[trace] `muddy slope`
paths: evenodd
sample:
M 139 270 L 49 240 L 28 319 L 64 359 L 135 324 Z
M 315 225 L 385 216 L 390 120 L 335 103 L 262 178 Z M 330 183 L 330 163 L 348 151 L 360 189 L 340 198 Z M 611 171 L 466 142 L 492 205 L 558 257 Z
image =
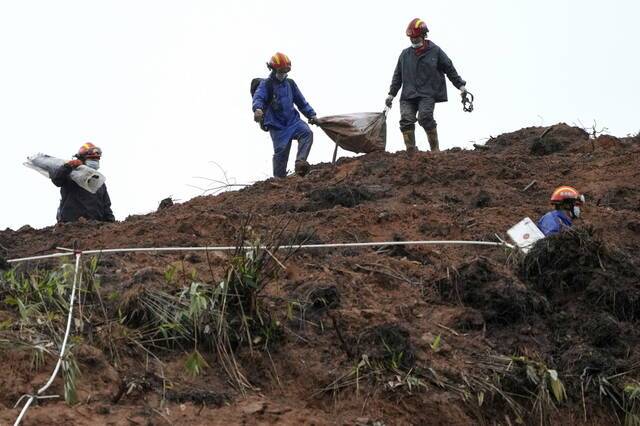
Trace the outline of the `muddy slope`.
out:
M 240 191 L 197 199 L 113 224 L 78 223 L 47 228 L 0 231 L 0 245 L 8 250 L 7 258 L 48 253 L 59 247 L 101 248 L 237 244 L 239 235 L 248 240 L 321 243 L 406 239 L 437 239 L 492 240 L 526 215 L 535 220 L 548 209 L 547 197 L 556 185 L 571 184 L 584 191 L 589 202 L 577 232 L 545 240 L 524 260 L 501 249 L 439 246 L 395 248 L 318 250 L 276 255 L 283 265 L 265 256 L 265 269 L 254 281 L 262 287 L 256 298 L 240 296 L 229 312 L 228 343 L 245 386 L 232 379 L 209 331 L 215 318 L 202 315 L 194 328 L 203 362 L 201 373 L 193 375 L 194 342 L 161 340 L 168 329 L 150 306 L 163 306 L 174 315 L 195 290 L 210 291 L 229 276 L 231 257 L 218 253 L 110 255 L 86 262 L 83 310 L 75 324 L 72 350 L 78 365 L 77 405 L 69 406 L 60 400 L 45 400 L 30 410 L 25 424 L 513 424 L 616 424 L 632 411 L 623 388 L 638 381 L 640 301 L 640 141 L 603 136 L 593 140 L 581 130 L 560 123 L 552 128 L 527 128 L 489 140 L 483 150 L 406 154 L 377 153 L 314 167 L 309 176 L 264 181 Z M 44 384 L 55 362 L 55 351 L 46 351 L 38 363 L 33 361 L 34 349 L 17 344 L 48 336 L 17 303 L 6 277 L 0 299 L 0 363 L 9 373 L 0 378 L 0 424 L 11 423 L 19 413 L 13 406 L 20 396 Z M 20 266 L 13 276 L 60 271 L 59 260 Z M 63 380 L 57 379 L 51 391 L 63 395 Z M 241 322 L 240 309 L 251 314 L 251 322 Z M 140 336 L 152 337 L 158 344 L 153 346 Z M 64 320 L 54 317 L 52 323 L 60 328 Z

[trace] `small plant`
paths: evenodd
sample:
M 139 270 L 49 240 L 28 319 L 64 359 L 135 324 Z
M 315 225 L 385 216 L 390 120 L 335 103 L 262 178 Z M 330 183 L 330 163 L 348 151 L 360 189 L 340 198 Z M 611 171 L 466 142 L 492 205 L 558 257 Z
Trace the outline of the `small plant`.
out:
M 625 415 L 624 426 L 640 426 L 640 386 L 638 383 L 626 384 L 623 391 L 624 401 L 624 409 Z
M 185 363 L 185 369 L 190 376 L 194 378 L 202 374 L 205 368 L 210 367 L 202 355 L 198 350 L 194 350 L 188 357 Z
M 442 342 L 441 339 L 441 335 L 437 335 L 434 339 L 434 340 L 430 345 L 431 348 L 434 353 L 436 353 L 440 351 Z
M 530 383 L 533 384 L 535 390 L 532 392 L 534 399 L 532 411 L 537 415 L 541 424 L 549 422 L 550 411 L 557 409 L 554 402 L 559 403 L 566 401 L 567 396 L 564 384 L 562 383 L 556 370 L 550 369 L 543 363 L 529 359 L 525 357 L 513 357 L 512 360 L 525 368 L 526 376 Z
M 174 283 L 177 271 L 177 269 L 174 265 L 170 265 L 165 269 L 164 274 L 164 278 L 166 283 L 170 285 Z
M 64 396 L 65 400 L 68 404 L 72 405 L 78 402 L 77 395 L 77 380 L 80 374 L 80 371 L 76 360 L 73 354 L 71 346 L 68 346 L 66 354 L 62 362 Z

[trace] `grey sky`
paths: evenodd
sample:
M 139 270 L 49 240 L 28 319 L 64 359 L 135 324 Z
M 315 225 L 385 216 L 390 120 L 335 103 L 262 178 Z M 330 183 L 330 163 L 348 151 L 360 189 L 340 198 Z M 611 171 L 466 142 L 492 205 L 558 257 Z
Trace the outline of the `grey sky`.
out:
M 22 166 L 25 156 L 38 152 L 69 158 L 85 140 L 93 142 L 105 150 L 102 163 L 117 219 L 154 210 L 160 200 L 170 195 L 183 201 L 200 193 L 187 185 L 207 185 L 194 176 L 222 177 L 211 161 L 217 162 L 240 184 L 270 177 L 272 148 L 270 138 L 252 122 L 249 80 L 268 74 L 264 64 L 276 50 L 288 54 L 294 63 L 291 75 L 319 115 L 381 110 L 399 52 L 409 44 L 403 30 L 411 19 L 418 16 L 428 23 L 431 39 L 445 50 L 477 99 L 473 114 L 462 113 L 458 92 L 449 84 L 449 102 L 435 107 L 442 147 L 468 147 L 486 137 L 527 126 L 559 122 L 591 124 L 594 118 L 617 136 L 640 131 L 637 103 L 640 91 L 635 80 L 640 71 L 638 15 L 639 1 L 468 0 L 455 2 L 383 1 L 241 1 L 143 0 L 13 1 L 0 1 L 0 181 L 2 185 L 0 228 L 53 225 L 60 191 L 42 176 Z M 315 138 L 310 163 L 330 161 L 333 146 L 320 129 L 313 127 Z M 398 109 L 396 104 L 388 119 L 388 151 L 403 148 L 398 126 Z M 419 148 L 426 149 L 426 135 L 417 131 Z

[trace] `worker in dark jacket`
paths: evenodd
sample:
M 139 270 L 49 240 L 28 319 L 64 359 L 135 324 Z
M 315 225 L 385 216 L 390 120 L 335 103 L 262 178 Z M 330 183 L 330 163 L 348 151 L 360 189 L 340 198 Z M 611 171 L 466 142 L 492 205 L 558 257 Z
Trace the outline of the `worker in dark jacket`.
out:
M 81 218 L 109 222 L 115 221 L 111 206 L 111 202 L 107 190 L 106 185 L 102 185 L 95 194 L 84 189 L 71 179 L 70 175 L 74 168 L 84 165 L 98 171 L 102 150 L 91 143 L 85 143 L 79 150 L 74 159 L 66 163 L 53 172 L 51 176 L 52 183 L 61 188 L 61 200 L 57 215 L 57 222 L 74 222 Z
M 546 236 L 557 234 L 573 226 L 573 221 L 581 216 L 581 207 L 585 202 L 585 197 L 574 188 L 569 186 L 562 186 L 555 189 L 550 199 L 551 203 L 555 209 L 550 211 L 540 218 L 538 223 L 538 227 L 543 233 Z
M 294 139 L 298 141 L 298 150 L 295 163 L 295 173 L 304 177 L 309 171 L 310 167 L 307 160 L 313 141 L 313 133 L 307 124 L 300 119 L 300 115 L 295 106 L 302 112 L 311 124 L 317 124 L 316 113 L 304 97 L 294 81 L 287 78 L 291 67 L 291 62 L 288 56 L 282 53 L 275 53 L 267 65 L 271 72 L 269 78 L 262 80 L 254 94 L 252 107 L 254 114 L 254 120 L 259 123 L 270 132 L 274 150 L 273 161 L 273 173 L 275 177 L 285 177 L 287 164 L 291 145 Z
M 430 147 L 432 151 L 439 151 L 439 144 L 436 123 L 434 116 L 435 103 L 447 101 L 447 91 L 444 73 L 458 90 L 465 94 L 465 82 L 458 74 L 451 61 L 441 48 L 427 38 L 428 30 L 426 23 L 417 18 L 411 21 L 405 34 L 411 39 L 411 46 L 401 52 L 393 77 L 388 96 L 385 103 L 390 108 L 394 98 L 402 86 L 402 91 L 400 99 L 400 127 L 407 151 L 412 152 L 416 151 L 415 134 L 414 130 L 416 121 L 425 129 Z

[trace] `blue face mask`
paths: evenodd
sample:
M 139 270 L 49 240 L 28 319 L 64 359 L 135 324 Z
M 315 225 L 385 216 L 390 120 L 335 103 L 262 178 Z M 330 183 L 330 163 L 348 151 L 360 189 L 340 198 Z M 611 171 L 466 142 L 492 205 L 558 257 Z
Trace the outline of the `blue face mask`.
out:
M 85 165 L 95 170 L 98 170 L 100 165 L 100 164 L 99 160 L 94 160 L 90 159 L 85 161 Z

